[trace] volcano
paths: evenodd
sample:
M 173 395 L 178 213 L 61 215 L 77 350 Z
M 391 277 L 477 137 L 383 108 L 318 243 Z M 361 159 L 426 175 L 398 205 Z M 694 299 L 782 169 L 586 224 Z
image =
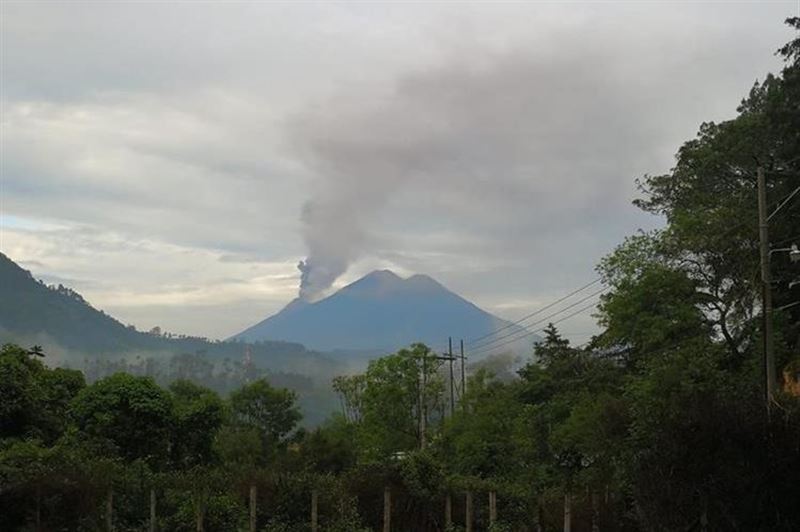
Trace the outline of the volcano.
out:
M 451 291 L 429 276 L 418 274 L 404 279 L 389 270 L 375 271 L 348 285 L 326 298 L 313 303 L 295 299 L 279 312 L 236 335 L 232 339 L 250 342 L 273 340 L 299 342 L 311 349 L 327 351 L 372 351 L 391 352 L 415 342 L 422 342 L 439 349 L 446 345 L 448 337 L 469 339 L 483 336 L 510 324 L 485 311 Z M 530 336 L 521 340 L 522 345 L 505 345 L 502 349 L 507 350 L 511 347 L 529 349 L 536 337 Z M 500 334 L 518 331 L 524 331 L 519 327 L 511 326 Z

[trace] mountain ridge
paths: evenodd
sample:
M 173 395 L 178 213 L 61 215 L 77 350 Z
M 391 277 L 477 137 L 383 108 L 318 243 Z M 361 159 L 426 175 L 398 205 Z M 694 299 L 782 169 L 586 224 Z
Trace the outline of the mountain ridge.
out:
M 0 322 L 0 344 L 10 342 L 26 346 L 42 345 L 49 357 L 69 359 L 89 357 L 118 358 L 143 354 L 167 356 L 184 353 L 204 353 L 212 360 L 239 360 L 244 356 L 245 346 L 237 342 L 222 342 L 188 336 L 170 337 L 136 330 L 133 326 L 127 326 L 103 311 L 95 308 L 79 293 L 62 285 L 48 286 L 20 266 L 4 253 L 0 252 Z M 261 341 L 249 347 L 252 358 L 260 367 L 283 371 L 302 371 L 309 373 L 317 369 L 328 368 L 339 364 L 323 354 L 308 350 L 300 343 Z
M 322 299 L 312 302 L 295 299 L 280 311 L 234 335 L 231 339 L 247 341 L 269 338 L 276 340 L 300 342 L 312 349 L 327 351 L 363 351 L 370 350 L 391 352 L 417 341 L 433 346 L 442 346 L 449 338 L 475 337 L 491 333 L 502 327 L 523 329 L 489 313 L 452 291 L 430 276 L 418 273 L 404 279 L 389 270 L 375 270 Z

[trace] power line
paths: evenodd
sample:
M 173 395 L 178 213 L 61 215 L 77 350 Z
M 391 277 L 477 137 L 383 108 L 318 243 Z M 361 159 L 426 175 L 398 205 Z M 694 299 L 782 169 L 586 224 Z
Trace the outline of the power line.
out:
M 767 207 L 770 208 L 778 206 L 770 216 L 770 218 L 774 215 L 795 195 L 800 191 L 800 187 L 783 198 L 769 203 Z M 745 226 L 752 226 L 752 220 L 743 220 L 736 224 L 730 227 L 718 237 L 721 240 L 726 238 Z
M 604 287 L 559 310 L 544 317 L 528 325 L 528 327 L 540 324 L 572 308 L 607 290 L 608 289 Z M 488 341 L 482 342 L 476 345 L 473 345 L 473 349 L 482 350 L 501 340 L 520 333 L 520 330 L 514 330 L 509 332 Z M 520 327 L 522 330 L 527 331 L 526 327 Z
M 492 347 L 487 351 L 483 350 L 479 350 L 471 354 L 474 355 L 473 356 L 497 349 L 503 346 L 517 341 L 528 336 L 544 331 L 548 327 L 547 326 L 531 331 L 526 331 L 524 334 Z M 563 322 L 586 311 L 595 307 L 597 303 L 597 300 L 591 304 L 581 308 L 570 314 L 552 322 L 553 325 Z
M 532 331 L 528 331 L 516 337 L 496 345 L 492 346 L 488 349 L 480 349 L 473 353 L 473 356 L 477 354 L 482 354 L 499 348 L 506 345 L 543 331 L 550 325 L 548 325 Z M 572 318 L 590 309 L 595 308 L 598 301 L 595 301 L 590 304 L 579 309 L 563 317 L 549 323 L 554 325 Z
M 603 280 L 599 277 L 553 302 L 515 321 L 486 334 L 465 341 L 466 345 L 473 344 L 473 347 L 481 348 L 495 341 L 510 336 L 506 335 L 487 342 L 480 342 L 480 340 L 493 336 L 502 331 L 521 324 L 523 322 L 558 304 Z M 776 209 L 770 216 L 774 216 L 779 210 L 791 200 L 793 196 L 800 192 L 800 186 L 798 188 L 783 199 L 771 203 L 770 207 L 778 205 Z M 750 225 L 751 221 L 743 221 L 726 230 L 720 238 L 724 238 L 732 234 L 742 227 Z M 537 325 L 541 320 L 527 325 L 528 326 Z M 511 334 L 516 334 L 516 330 Z
M 769 221 L 796 195 L 800 192 L 800 186 L 791 193 L 789 195 L 786 199 L 782 201 L 778 207 L 767 217 L 767 221 Z
M 603 280 L 599 277 L 553 302 L 531 313 L 526 315 L 514 322 L 505 325 L 493 331 L 466 341 L 467 345 L 471 344 L 476 349 L 476 353 L 480 353 L 493 350 L 497 348 L 540 331 L 527 331 L 517 338 L 497 345 L 492 345 L 501 340 L 516 335 L 520 331 L 512 331 L 508 333 L 486 341 L 482 341 L 514 326 L 519 326 L 524 329 L 540 323 L 569 309 L 606 290 L 604 288 L 546 317 L 527 325 L 520 325 L 525 321 L 562 302 Z M 800 192 L 800 186 L 782 199 L 771 203 L 770 207 L 777 206 L 768 219 L 772 218 Z M 751 221 L 743 221 L 731 227 L 722 234 L 721 238 L 725 238 L 744 226 L 750 226 Z M 775 246 L 797 238 L 790 238 L 774 244 Z M 572 314 L 553 323 L 557 323 L 575 314 Z
M 557 300 L 527 315 L 512 323 L 509 323 L 493 331 L 466 341 L 465 345 L 473 344 L 483 339 L 494 335 L 506 329 L 520 324 L 530 318 L 535 316 L 580 292 L 602 281 L 602 278 L 599 277 L 594 280 L 573 291 Z

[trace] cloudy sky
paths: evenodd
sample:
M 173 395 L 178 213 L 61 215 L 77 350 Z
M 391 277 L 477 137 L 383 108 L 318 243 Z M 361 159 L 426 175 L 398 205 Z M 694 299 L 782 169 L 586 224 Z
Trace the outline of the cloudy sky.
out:
M 754 81 L 781 67 L 773 51 L 794 36 L 781 21 L 800 12 L 798 0 L 782 2 L 441 3 L 95 2 L 2 2 L 0 249 L 39 278 L 75 288 L 97 307 L 144 330 L 157 325 L 171 331 L 221 339 L 280 309 L 299 292 L 301 258 L 311 267 L 310 298 L 377 268 L 390 268 L 402 274 L 427 273 L 487 310 L 512 320 L 595 278 L 594 264 L 627 234 L 661 223 L 631 207 L 636 177 L 668 171 L 680 144 L 694 135 L 701 121 L 729 119 Z M 569 337 L 581 342 L 594 328 L 586 315 L 562 324 Z

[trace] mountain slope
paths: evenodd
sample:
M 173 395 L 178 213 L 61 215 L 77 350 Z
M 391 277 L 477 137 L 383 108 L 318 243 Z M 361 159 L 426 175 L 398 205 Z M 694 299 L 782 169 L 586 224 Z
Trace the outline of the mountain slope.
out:
M 278 313 L 252 326 L 234 337 L 246 341 L 268 339 L 300 342 L 312 349 L 325 350 L 373 350 L 392 351 L 418 341 L 441 348 L 449 336 L 456 338 L 471 338 L 489 333 L 508 323 L 499 319 L 452 292 L 428 276 L 417 275 L 404 279 L 387 270 L 373 272 L 320 301 L 311 303 L 295 300 Z
M 49 354 L 87 356 L 118 357 L 141 355 L 170 355 L 184 353 L 203 353 L 210 358 L 240 360 L 246 347 L 236 342 L 217 342 L 195 337 L 169 337 L 141 332 L 126 326 L 107 314 L 94 308 L 76 292 L 63 286 L 49 287 L 40 282 L 5 255 L 0 252 L 0 343 L 13 342 L 26 346 L 41 344 Z M 250 354 L 258 367 L 290 371 L 301 371 L 305 373 L 325 369 L 332 365 L 331 360 L 296 343 L 266 341 L 250 347 Z
M 60 285 L 56 288 L 47 286 L 33 278 L 31 273 L 21 268 L 4 254 L 0 253 L 0 297 L 4 303 L 0 307 L 0 325 L 6 334 L 29 337 L 50 337 L 66 348 L 81 348 L 93 352 L 139 346 L 141 333 L 128 328 L 108 315 L 91 307 L 79 294 Z

